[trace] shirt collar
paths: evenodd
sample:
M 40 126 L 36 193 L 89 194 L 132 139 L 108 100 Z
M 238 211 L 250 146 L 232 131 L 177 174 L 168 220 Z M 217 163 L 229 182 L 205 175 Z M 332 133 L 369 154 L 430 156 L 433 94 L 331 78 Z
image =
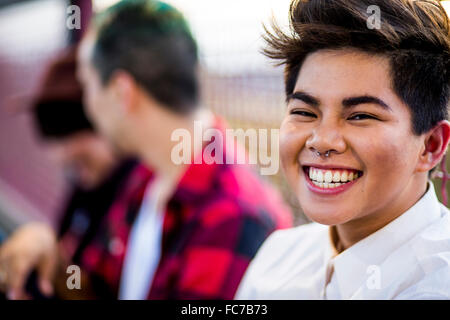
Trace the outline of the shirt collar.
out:
M 433 185 L 430 181 L 428 190 L 418 202 L 397 218 L 379 230 L 355 244 L 338 255 L 334 257 L 334 271 L 337 279 L 340 292 L 343 299 L 348 299 L 355 293 L 357 289 L 364 285 L 368 277 L 369 267 L 374 265 L 383 268 L 383 263 L 389 255 L 440 216 L 440 206 Z M 333 257 L 334 247 L 330 238 L 326 252 L 328 259 Z

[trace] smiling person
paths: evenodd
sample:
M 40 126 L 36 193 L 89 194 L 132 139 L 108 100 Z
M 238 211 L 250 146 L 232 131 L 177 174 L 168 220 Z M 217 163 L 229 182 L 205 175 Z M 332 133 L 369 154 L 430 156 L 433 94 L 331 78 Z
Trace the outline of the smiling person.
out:
M 290 9 L 291 33 L 285 34 L 275 25 L 275 32 L 267 32 L 267 55 L 285 64 L 285 84 L 287 99 L 287 112 L 281 126 L 280 147 L 282 163 L 287 177 L 305 213 L 314 223 L 273 233 L 265 242 L 250 266 L 236 295 L 237 299 L 450 299 L 450 217 L 447 208 L 438 202 L 429 173 L 443 158 L 449 141 L 450 125 L 446 119 L 449 100 L 450 56 L 450 35 L 448 18 L 439 1 L 379 0 L 362 1 L 342 0 L 293 1 Z M 381 28 L 367 28 L 371 4 L 380 8 Z

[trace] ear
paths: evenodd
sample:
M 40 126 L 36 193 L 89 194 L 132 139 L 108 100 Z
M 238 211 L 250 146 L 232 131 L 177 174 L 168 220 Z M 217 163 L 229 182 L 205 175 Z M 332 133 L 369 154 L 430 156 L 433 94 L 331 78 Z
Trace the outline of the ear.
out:
M 119 105 L 122 109 L 122 112 L 127 113 L 135 111 L 136 106 L 138 91 L 138 87 L 133 77 L 128 73 L 119 69 L 118 71 L 115 71 L 111 77 L 110 84 L 112 88 Z
M 430 170 L 439 164 L 446 152 L 450 137 L 450 125 L 449 121 L 445 120 L 440 122 L 433 128 L 429 132 L 425 134 L 424 146 L 424 150 L 419 159 L 418 168 L 417 168 L 419 172 L 425 172 Z

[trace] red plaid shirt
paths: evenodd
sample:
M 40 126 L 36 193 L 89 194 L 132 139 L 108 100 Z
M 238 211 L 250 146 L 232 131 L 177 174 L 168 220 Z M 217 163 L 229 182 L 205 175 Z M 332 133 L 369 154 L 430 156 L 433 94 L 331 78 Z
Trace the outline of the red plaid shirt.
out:
M 161 257 L 148 295 L 148 299 L 232 299 L 246 269 L 262 243 L 270 233 L 279 228 L 286 228 L 292 226 L 292 216 L 276 191 L 258 178 L 247 165 L 211 164 L 191 164 L 180 181 L 174 194 L 166 206 L 163 228 Z M 85 249 L 81 258 L 82 268 L 88 272 L 97 287 L 101 286 L 110 293 L 109 298 L 117 297 L 128 237 L 134 220 L 137 214 L 148 182 L 152 180 L 152 173 L 143 166 L 139 166 L 132 173 L 128 183 L 122 194 L 112 206 L 101 231 L 94 242 Z

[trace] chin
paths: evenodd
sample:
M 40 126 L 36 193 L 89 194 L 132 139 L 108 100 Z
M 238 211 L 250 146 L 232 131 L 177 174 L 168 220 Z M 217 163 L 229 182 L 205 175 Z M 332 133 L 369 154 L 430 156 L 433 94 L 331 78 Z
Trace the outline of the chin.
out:
M 321 206 L 318 206 L 314 208 L 303 208 L 305 215 L 311 220 L 317 223 L 330 226 L 344 224 L 352 219 L 352 215 L 349 215 L 349 210 L 336 210 L 336 208 L 321 208 Z

